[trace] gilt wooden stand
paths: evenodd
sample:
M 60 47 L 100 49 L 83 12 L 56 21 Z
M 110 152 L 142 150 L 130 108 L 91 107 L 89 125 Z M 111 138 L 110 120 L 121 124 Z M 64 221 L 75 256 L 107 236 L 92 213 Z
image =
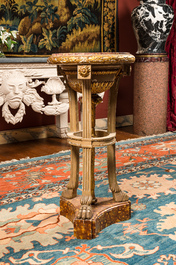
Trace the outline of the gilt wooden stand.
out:
M 130 203 L 125 192 L 121 191 L 117 183 L 116 174 L 115 148 L 116 136 L 116 107 L 118 88 L 118 84 L 121 77 L 130 74 L 130 65 L 135 62 L 135 57 L 128 53 L 79 53 L 75 54 L 72 53 L 68 54 L 54 54 L 48 58 L 48 62 L 52 64 L 57 64 L 58 74 L 62 74 L 65 78 L 69 94 L 70 114 L 70 133 L 68 133 L 68 141 L 71 146 L 71 169 L 70 180 L 67 186 L 67 189 L 63 191 L 60 203 L 61 213 L 73 222 L 74 226 L 74 234 L 77 238 L 84 239 L 92 239 L 104 228 L 116 222 L 126 220 L 130 218 Z M 109 185 L 114 199 L 102 198 L 96 198 L 94 190 L 95 186 L 94 175 L 94 169 L 95 147 L 102 147 L 107 145 L 107 161 Z M 101 130 L 95 130 L 95 115 L 96 105 L 100 103 L 101 99 L 98 94 L 107 90 L 109 90 L 108 125 L 107 131 Z M 82 196 L 78 198 L 77 194 L 79 171 L 79 148 L 83 148 L 83 175 Z M 77 92 L 82 93 L 83 117 L 83 129 L 79 132 L 78 124 L 79 120 L 78 115 Z

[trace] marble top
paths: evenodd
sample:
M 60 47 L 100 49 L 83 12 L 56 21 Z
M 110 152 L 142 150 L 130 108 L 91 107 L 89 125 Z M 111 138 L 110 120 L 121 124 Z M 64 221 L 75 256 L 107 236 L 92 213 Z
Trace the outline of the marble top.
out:
M 48 58 L 47 62 L 51 64 L 71 64 L 69 65 L 78 64 L 127 64 L 134 63 L 135 59 L 135 57 L 129 53 L 115 52 L 99 52 L 97 53 L 61 53 L 53 54 Z

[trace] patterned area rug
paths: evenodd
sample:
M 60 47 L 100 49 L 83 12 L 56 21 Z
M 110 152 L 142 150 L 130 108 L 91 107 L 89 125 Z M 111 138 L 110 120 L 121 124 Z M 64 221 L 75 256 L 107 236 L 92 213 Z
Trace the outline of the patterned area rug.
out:
M 130 220 L 114 224 L 102 230 L 94 240 L 79 240 L 74 237 L 72 223 L 64 217 L 59 215 L 59 204 L 61 193 L 68 181 L 70 172 L 70 151 L 64 152 L 49 156 L 4 163 L 0 163 L 0 194 L 1 198 L 0 219 L 0 264 L 7 265 L 11 264 L 86 265 L 111 265 L 115 264 L 132 265 L 176 265 L 176 259 L 176 136 L 173 132 L 161 135 L 117 142 L 116 152 L 117 178 L 121 188 L 129 195 L 132 206 L 132 215 Z M 96 197 L 112 197 L 108 186 L 106 160 L 106 148 L 96 148 L 95 172 L 96 188 Z M 78 193 L 81 194 L 82 182 L 82 168 L 80 168 L 80 180 Z

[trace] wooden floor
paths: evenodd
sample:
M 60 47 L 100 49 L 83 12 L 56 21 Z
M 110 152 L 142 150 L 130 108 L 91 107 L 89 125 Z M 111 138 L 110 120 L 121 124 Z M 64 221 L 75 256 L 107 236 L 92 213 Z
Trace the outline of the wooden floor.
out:
M 4 161 L 8 161 L 14 159 L 20 159 L 29 157 L 29 158 L 47 155 L 51 154 L 65 150 L 69 150 L 71 146 L 67 143 L 67 139 L 51 138 L 46 138 L 48 139 L 33 140 L 24 142 L 9 144 L 0 145 L 0 162 Z M 140 136 L 138 136 L 133 134 L 133 126 L 129 126 L 127 127 L 118 128 L 117 131 L 116 137 L 117 141 L 133 138 L 136 138 Z

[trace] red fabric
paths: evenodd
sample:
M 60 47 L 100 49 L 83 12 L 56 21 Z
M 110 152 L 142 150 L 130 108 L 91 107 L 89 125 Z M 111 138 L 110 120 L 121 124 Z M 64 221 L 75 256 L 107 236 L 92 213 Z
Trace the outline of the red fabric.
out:
M 166 0 L 166 4 L 167 4 L 171 5 L 174 10 L 174 14 L 175 14 L 174 18 L 174 22 L 170 33 L 167 40 L 166 45 L 166 51 L 168 55 L 169 59 L 169 75 L 168 94 L 168 101 L 167 120 L 167 128 L 169 131 L 173 131 L 176 130 L 176 1 L 174 0 Z

